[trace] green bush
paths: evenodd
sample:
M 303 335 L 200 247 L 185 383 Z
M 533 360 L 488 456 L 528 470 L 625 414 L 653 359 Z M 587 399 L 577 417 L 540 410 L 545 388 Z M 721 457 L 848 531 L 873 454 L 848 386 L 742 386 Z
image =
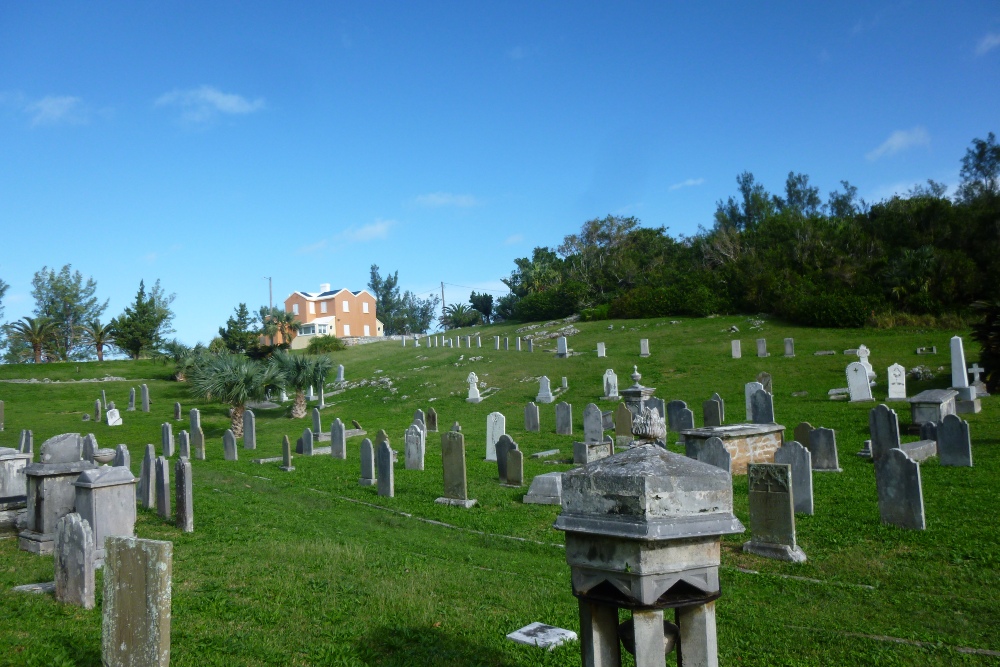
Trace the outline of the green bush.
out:
M 568 281 L 552 289 L 527 295 L 519 299 L 514 306 L 514 320 L 523 322 L 548 320 L 566 317 L 577 312 L 580 303 L 586 293 L 586 286 L 576 281 Z
M 610 304 L 602 304 L 594 307 L 584 309 L 580 311 L 581 321 L 597 321 L 609 319 Z
M 859 328 L 865 326 L 870 317 L 884 309 L 880 299 L 872 296 L 825 292 L 810 294 L 802 294 L 795 297 L 788 297 L 787 308 L 783 308 L 781 313 L 795 323 L 811 326 L 833 328 Z
M 611 318 L 620 319 L 630 319 L 675 316 L 686 316 L 703 317 L 724 309 L 725 302 L 706 285 L 699 283 L 682 284 L 676 283 L 668 286 L 650 288 L 646 287 L 633 289 L 612 301 L 608 313 Z
M 347 346 L 338 338 L 334 336 L 315 336 L 309 343 L 306 352 L 309 354 L 325 354 L 342 350 Z

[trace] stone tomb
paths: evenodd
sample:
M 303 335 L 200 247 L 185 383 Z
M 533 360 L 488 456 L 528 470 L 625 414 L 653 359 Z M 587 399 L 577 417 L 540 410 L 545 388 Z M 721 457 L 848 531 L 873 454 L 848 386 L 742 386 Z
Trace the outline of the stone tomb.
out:
M 697 453 L 709 438 L 719 437 L 731 457 L 731 471 L 733 475 L 747 474 L 748 465 L 752 463 L 769 463 L 773 461 L 774 452 L 783 444 L 785 427 L 778 424 L 738 424 L 719 427 L 709 427 L 690 429 L 680 431 L 687 455 L 692 458 L 698 458 Z
M 562 472 L 552 472 L 536 476 L 532 481 L 528 492 L 523 499 L 523 503 L 528 504 L 540 504 L 561 505 Z
M 13 448 L 0 447 L 0 511 L 14 509 L 15 504 L 19 510 L 26 506 L 27 496 L 27 485 L 24 470 L 32 461 L 32 455 Z
M 957 391 L 950 389 L 933 389 L 924 391 L 906 400 L 910 403 L 911 421 L 914 426 L 919 426 L 928 422 L 942 422 L 947 415 L 953 415 L 957 414 L 956 403 Z
M 75 432 L 52 437 L 40 446 L 41 462 L 25 466 L 27 505 L 26 528 L 19 533 L 19 549 L 38 554 L 52 554 L 56 524 L 60 519 L 74 510 L 76 502 L 76 488 L 73 484 L 82 472 L 96 468 L 93 462 L 82 460 L 82 447 L 80 435 Z
M 789 464 L 755 463 L 748 467 L 751 540 L 743 544 L 743 552 L 774 559 L 800 563 L 806 561 L 806 556 L 796 544 L 792 471 Z
M 441 434 L 442 448 L 442 460 L 444 488 L 444 495 L 436 499 L 436 503 L 451 505 L 466 508 L 470 508 L 476 504 L 476 500 L 468 498 L 465 448 L 464 435 L 459 431 L 448 431 Z
M 136 479 L 128 468 L 121 467 L 101 466 L 81 473 L 75 482 L 75 511 L 90 525 L 93 532 L 95 547 L 95 565 L 99 567 L 103 563 L 105 555 L 104 542 L 108 536 L 133 536 L 136 519 Z

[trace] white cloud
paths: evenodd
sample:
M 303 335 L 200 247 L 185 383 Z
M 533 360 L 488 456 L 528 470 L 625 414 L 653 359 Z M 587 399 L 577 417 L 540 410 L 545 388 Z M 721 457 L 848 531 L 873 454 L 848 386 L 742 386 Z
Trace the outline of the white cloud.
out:
M 450 206 L 464 208 L 476 206 L 480 203 L 474 196 L 466 194 L 455 194 L 443 192 L 436 192 L 421 195 L 415 198 L 415 203 L 421 206 L 436 208 Z
M 87 118 L 82 101 L 79 97 L 49 95 L 28 104 L 24 108 L 25 113 L 31 114 L 31 126 L 50 125 L 63 123 L 72 124 L 82 124 L 87 122 Z
M 673 191 L 678 190 L 683 188 L 699 186 L 705 183 L 705 178 L 700 178 L 694 179 L 690 178 L 680 182 L 669 186 L 668 191 Z
M 929 134 L 925 128 L 921 126 L 917 126 L 909 130 L 898 130 L 892 133 L 887 140 L 878 147 L 866 154 L 866 158 L 871 161 L 876 160 L 885 156 L 890 156 L 915 146 L 927 146 L 930 142 L 930 138 Z
M 373 222 L 359 227 L 351 227 L 340 234 L 341 238 L 354 242 L 364 242 L 387 238 L 390 228 L 394 225 L 396 221 L 377 219 Z
M 295 251 L 299 254 L 308 254 L 320 251 L 326 247 L 327 243 L 327 239 L 322 239 L 316 242 L 302 246 Z
M 176 106 L 182 108 L 182 118 L 187 121 L 198 122 L 205 122 L 219 114 L 242 115 L 252 113 L 264 108 L 265 103 L 263 97 L 251 101 L 240 95 L 232 93 L 225 93 L 211 86 L 203 85 L 198 88 L 186 90 L 175 90 L 161 95 L 155 102 L 155 106 Z
M 1000 33 L 990 33 L 981 39 L 976 48 L 976 53 L 980 56 L 984 55 L 995 48 L 1000 47 Z
M 513 234 L 504 240 L 504 245 L 512 245 L 520 243 L 524 241 L 524 236 L 521 234 Z

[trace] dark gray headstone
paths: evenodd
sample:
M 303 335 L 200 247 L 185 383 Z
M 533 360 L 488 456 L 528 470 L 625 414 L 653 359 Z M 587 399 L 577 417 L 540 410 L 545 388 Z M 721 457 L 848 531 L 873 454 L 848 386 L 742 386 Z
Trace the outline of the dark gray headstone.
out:
M 291 451 L 291 446 L 290 441 L 287 435 L 284 435 L 282 442 L 282 465 L 278 468 L 283 471 L 294 471 L 293 461 Z
M 108 537 L 105 541 L 106 552 L 104 569 L 102 641 L 102 660 L 104 665 L 124 666 L 129 665 L 152 665 L 166 667 L 170 661 L 171 586 L 172 572 L 172 542 L 143 540 L 132 537 Z
M 54 548 L 55 600 L 93 610 L 95 603 L 95 557 L 96 551 L 93 532 L 88 522 L 81 518 L 80 514 L 74 512 L 61 517 L 56 525 L 54 540 Z
M 787 464 L 749 463 L 748 470 L 751 540 L 743 545 L 743 551 L 761 556 L 794 562 L 805 562 L 806 556 L 796 544 L 795 531 L 793 488 L 791 466 Z
M 509 435 L 505 434 L 498 439 L 496 445 L 496 456 L 498 472 L 498 477 L 502 482 L 506 482 L 507 478 L 507 474 L 508 452 L 513 449 L 517 449 L 517 445 Z
M 359 486 L 371 486 L 376 483 L 375 470 L 375 458 L 373 445 L 369 439 L 365 438 L 362 442 L 359 449 L 360 455 L 361 475 L 359 481 Z
M 156 458 L 154 445 L 147 443 L 144 457 L 142 461 L 138 485 L 139 501 L 144 508 L 151 509 L 156 507 L 156 495 L 155 464 Z
M 585 406 L 583 416 L 584 441 L 590 443 L 596 443 L 603 441 L 603 417 L 600 409 L 596 404 L 590 403 Z
M 102 403 L 100 399 L 95 400 L 94 413 L 94 421 L 98 422 L 102 422 Z
M 920 425 L 920 436 L 921 440 L 938 441 L 938 423 L 933 421 L 927 421 Z
M 714 400 L 710 399 L 703 402 L 703 422 L 705 427 L 716 427 L 722 425 L 721 407 L 719 403 Z
M 331 457 L 337 459 L 346 460 L 346 432 L 344 424 L 339 418 L 335 418 L 331 425 L 331 432 L 330 436 L 331 448 Z
M 751 402 L 752 422 L 756 424 L 770 424 L 775 422 L 773 407 L 773 396 L 764 389 L 758 389 L 751 397 Z
M 178 435 L 178 456 L 190 459 L 191 457 L 190 437 L 186 430 L 182 430 Z
M 438 432 L 438 416 L 434 408 L 429 408 L 426 414 L 426 418 L 425 422 L 427 431 L 430 432 Z
M 464 436 L 460 432 L 450 431 L 442 434 L 442 459 L 444 483 L 444 498 L 461 501 L 468 501 Z
M 321 414 L 319 408 L 313 408 L 312 413 L 312 429 L 313 433 L 321 433 L 323 432 L 321 420 Z
M 513 486 L 522 486 L 524 477 L 523 466 L 523 453 L 516 448 L 508 450 L 508 457 L 506 476 L 506 484 Z
M 731 456 L 721 439 L 717 437 L 712 437 L 697 446 L 696 456 L 697 460 L 722 469 L 731 474 Z
M 390 497 L 394 497 L 394 480 L 393 453 L 387 440 L 379 443 L 377 447 L 375 456 L 377 473 L 377 492 L 379 496 Z
M 156 487 L 156 498 L 158 515 L 162 518 L 169 519 L 171 514 L 171 489 L 169 481 L 169 461 L 162 456 L 157 458 L 155 463 Z
M 774 452 L 774 463 L 791 465 L 794 507 L 796 513 L 813 515 L 813 509 L 812 457 L 808 449 L 796 441 L 789 441 Z
M 539 411 L 538 406 L 533 402 L 529 402 L 525 407 L 524 411 L 525 431 L 532 432 L 540 432 Z
M 169 458 L 173 456 L 174 452 L 174 437 L 172 431 L 172 425 L 170 422 L 166 422 L 161 425 L 161 447 L 162 455 Z
M 303 433 L 297 444 L 297 453 L 306 456 L 312 456 L 314 449 L 314 435 L 312 429 L 306 428 Z
M 224 432 L 223 439 L 224 459 L 228 461 L 234 461 L 238 460 L 238 451 L 235 436 L 230 428 Z
M 175 499 L 176 527 L 184 532 L 194 532 L 192 467 L 189 459 L 185 457 L 179 457 L 175 464 Z
M 809 432 L 808 448 L 812 456 L 812 468 L 816 471 L 826 471 L 841 472 L 837 450 L 835 433 L 833 429 L 823 428 L 816 428 Z
M 681 400 L 672 400 L 666 404 L 666 416 L 669 430 L 676 432 L 680 430 L 678 423 L 678 418 L 681 411 L 687 409 L 687 406 L 685 402 Z
M 677 414 L 677 431 L 691 429 L 695 428 L 694 418 L 694 414 L 692 410 L 686 408 L 681 410 Z
M 969 424 L 956 415 L 946 415 L 938 429 L 937 448 L 940 464 L 944 466 L 973 467 L 971 445 L 971 438 Z
M 651 410 L 655 409 L 658 413 L 660 418 L 666 419 L 666 404 L 664 399 L 653 396 L 645 401 L 645 407 Z
M 572 435 L 573 431 L 572 416 L 572 405 L 566 402 L 560 402 L 556 407 L 555 411 L 556 419 L 556 433 L 560 435 Z
M 116 467 L 121 467 L 130 468 L 130 453 L 126 444 L 118 444 L 115 449 L 115 456 L 113 460 L 112 465 Z
M 890 449 L 899 448 L 900 440 L 897 413 L 884 404 L 881 404 L 869 411 L 869 425 L 872 444 L 872 457 L 876 462 Z
M 911 459 L 899 448 L 890 448 L 874 461 L 879 511 L 883 523 L 915 530 L 924 530 L 926 526 L 919 464 Z
M 182 407 L 180 402 L 175 402 L 174 407 L 174 420 L 179 422 L 182 418 Z
M 245 449 L 256 450 L 256 422 L 254 412 L 249 409 L 245 409 L 243 416 L 243 436 Z
M 801 443 L 810 443 L 810 435 L 813 429 L 812 425 L 808 422 L 800 422 L 795 428 L 793 432 L 793 439 Z

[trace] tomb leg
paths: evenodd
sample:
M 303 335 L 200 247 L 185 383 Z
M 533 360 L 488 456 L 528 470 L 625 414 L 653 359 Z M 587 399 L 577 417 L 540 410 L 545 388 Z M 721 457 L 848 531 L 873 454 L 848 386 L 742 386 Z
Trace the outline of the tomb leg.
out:
M 582 659 L 583 667 L 621 667 L 621 659 L 618 632 L 618 612 L 617 607 L 599 604 L 579 598 Z
M 652 610 L 648 611 L 633 611 L 632 616 L 634 629 L 635 649 L 635 667 L 662 667 L 665 663 L 665 648 L 663 618 L 663 610 Z
M 718 667 L 718 648 L 716 630 L 715 601 L 703 605 L 676 609 L 676 620 L 679 627 L 678 660 L 678 667 Z

